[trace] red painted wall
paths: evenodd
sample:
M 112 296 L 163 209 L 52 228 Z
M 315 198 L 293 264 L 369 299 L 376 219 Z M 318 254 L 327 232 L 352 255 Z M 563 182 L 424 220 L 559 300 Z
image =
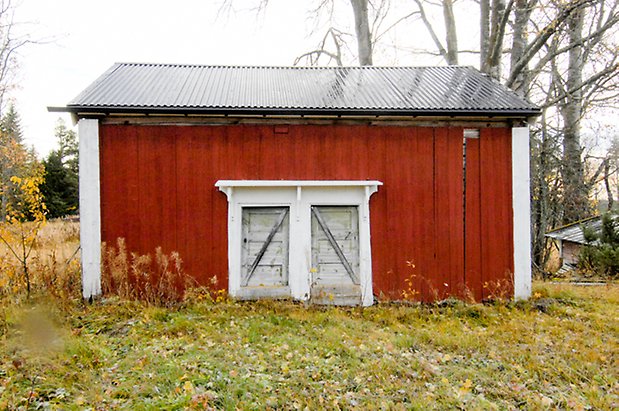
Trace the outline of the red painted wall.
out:
M 220 279 L 219 288 L 227 288 L 227 198 L 213 186 L 217 180 L 263 179 L 268 180 L 381 180 L 384 184 L 370 200 L 374 291 L 386 298 L 402 298 L 402 290 L 417 292 L 419 299 L 430 300 L 451 295 L 481 299 L 493 296 L 499 283 L 506 295 L 512 296 L 513 254 L 511 180 L 511 128 L 482 128 L 480 139 L 467 139 L 466 194 L 463 182 L 463 129 L 457 128 L 366 126 L 288 126 L 288 133 L 275 133 L 275 126 L 164 126 L 102 125 L 100 129 L 102 235 L 104 242 L 113 243 L 117 237 L 125 237 L 129 249 L 142 254 L 151 253 L 160 245 L 166 253 L 178 250 L 187 272 L 206 285 L 214 274 Z

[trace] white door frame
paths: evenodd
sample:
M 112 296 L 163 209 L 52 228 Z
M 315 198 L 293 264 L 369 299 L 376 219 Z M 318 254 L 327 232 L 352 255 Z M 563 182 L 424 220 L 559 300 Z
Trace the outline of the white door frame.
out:
M 357 206 L 359 210 L 359 244 L 361 300 L 365 307 L 373 304 L 371 259 L 369 201 L 371 196 L 383 182 L 377 181 L 301 180 L 220 180 L 214 185 L 228 196 L 228 240 L 229 294 L 234 297 L 243 298 L 255 298 L 263 296 L 282 297 L 282 290 L 265 289 L 265 287 L 241 287 L 241 277 L 242 207 L 290 206 L 289 261 L 289 295 L 298 300 L 306 300 L 310 299 L 311 273 L 311 205 Z
M 244 262 L 257 264 L 256 269 L 260 266 L 260 262 L 265 259 L 272 242 L 279 231 L 284 237 L 284 241 L 286 252 L 283 256 L 282 267 L 285 271 L 286 284 L 276 285 L 272 284 L 267 286 L 266 284 L 261 287 L 262 291 L 268 293 L 277 293 L 277 295 L 290 295 L 289 287 L 288 262 L 289 254 L 288 250 L 289 246 L 289 227 L 290 211 L 288 207 L 251 207 L 243 206 L 241 217 L 242 238 L 241 249 L 242 259 L 241 264 L 241 285 L 245 291 L 256 289 L 248 284 L 252 282 L 253 275 L 249 273 L 246 274 L 243 269 L 243 261 L 250 256 L 243 252 L 249 253 L 252 239 L 250 234 L 252 226 L 249 221 L 245 221 L 245 215 L 249 218 L 250 210 L 268 210 L 270 209 L 279 211 L 279 214 L 271 214 L 274 219 L 268 227 L 269 231 L 274 229 L 272 222 L 277 223 L 277 229 L 274 233 L 273 238 L 267 238 L 262 244 L 265 249 L 265 254 L 260 256 L 256 255 Z M 246 285 L 243 286 L 243 277 L 247 274 Z M 245 245 L 245 239 L 249 241 Z M 281 211 L 285 212 L 283 217 Z

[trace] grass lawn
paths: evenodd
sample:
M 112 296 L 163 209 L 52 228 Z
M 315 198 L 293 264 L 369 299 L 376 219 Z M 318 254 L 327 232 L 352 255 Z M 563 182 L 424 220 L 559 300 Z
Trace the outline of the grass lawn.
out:
M 0 310 L 0 409 L 368 409 L 518 409 L 619 409 L 619 286 L 580 287 L 537 283 L 532 302 L 473 305 L 457 302 L 440 306 L 380 304 L 369 308 L 308 308 L 289 302 L 257 302 L 191 303 L 179 309 L 165 309 L 106 299 L 91 305 L 44 304 L 4 305 Z

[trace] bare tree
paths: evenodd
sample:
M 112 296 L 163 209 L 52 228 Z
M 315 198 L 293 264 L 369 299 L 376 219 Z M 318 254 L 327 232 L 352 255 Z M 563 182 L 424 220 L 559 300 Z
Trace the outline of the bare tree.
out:
M 13 87 L 18 64 L 17 57 L 17 52 L 26 45 L 34 42 L 26 35 L 19 35 L 15 33 L 17 24 L 14 17 L 15 11 L 15 7 L 12 0 L 0 0 L 0 113 L 4 112 L 8 94 Z
M 503 0 L 492 0 L 489 21 L 480 20 L 484 29 L 489 23 L 490 27 L 489 32 L 490 36 L 488 40 L 485 44 L 487 48 L 480 53 L 483 57 L 480 62 L 480 70 L 489 74 L 496 79 L 500 79 L 501 69 L 501 59 L 503 51 L 503 43 L 506 29 L 509 19 L 510 12 L 513 6 L 514 0 L 510 0 L 507 6 Z M 483 18 L 487 17 L 484 11 Z
M 440 40 L 435 28 L 430 19 L 426 10 L 425 2 L 421 0 L 414 0 L 418 9 L 419 16 L 432 40 L 439 54 L 448 65 L 458 65 L 458 41 L 456 27 L 456 21 L 454 13 L 452 0 L 443 0 L 440 4 L 442 9 L 444 28 L 446 34 L 445 43 Z
M 515 0 L 512 42 L 510 57 L 510 67 L 514 68 L 519 61 L 523 58 L 525 50 L 528 44 L 528 28 L 532 13 L 537 0 Z M 530 75 L 528 65 L 526 65 L 515 74 L 512 87 L 515 91 L 522 95 L 527 94 L 529 89 Z
M 523 54 L 512 58 L 512 72 L 507 81 L 510 85 L 526 89 L 528 94 L 538 102 L 546 114 L 539 121 L 544 129 L 544 133 L 532 133 L 532 147 L 543 149 L 531 158 L 532 174 L 533 216 L 533 257 L 539 267 L 543 267 L 548 257 L 548 245 L 544 234 L 549 229 L 565 223 L 577 221 L 590 215 L 592 207 L 590 196 L 593 188 L 600 182 L 607 182 L 616 169 L 611 168 L 606 158 L 584 153 L 581 138 L 582 121 L 593 110 L 608 110 L 616 100 L 619 83 L 616 75 L 618 54 L 615 34 L 618 22 L 617 1 L 600 0 L 595 2 L 585 1 L 556 4 L 553 9 L 545 8 L 546 22 L 540 21 L 539 12 L 534 10 L 530 24 L 536 33 L 533 41 L 528 44 Z M 523 64 L 523 57 L 545 32 L 554 32 L 530 60 L 530 66 Z M 560 25 L 561 31 L 552 26 L 553 22 Z
M 401 35 L 389 36 L 385 34 L 408 30 L 406 38 L 410 39 L 410 33 L 422 30 L 429 35 L 430 44 L 420 44 L 420 52 L 439 57 L 447 64 L 458 64 L 464 53 L 478 53 L 480 69 L 541 107 L 543 114 L 531 134 L 531 156 L 533 212 L 533 252 L 535 263 L 542 268 L 548 257 L 548 244 L 544 235 L 550 227 L 585 216 L 590 208 L 589 194 L 595 185 L 603 182 L 612 189 L 612 178 L 619 179 L 614 163 L 594 158 L 583 150 L 581 138 L 583 120 L 599 107 L 619 109 L 619 40 L 618 32 L 619 24 L 618 0 L 348 0 L 314 0 L 311 5 L 320 38 L 315 49 L 301 55 L 295 63 L 343 65 L 357 57 L 361 65 L 372 64 L 381 58 L 381 52 L 389 41 L 397 42 Z M 463 7 L 479 7 L 479 43 L 472 46 L 473 50 L 460 49 L 461 45 L 470 43 L 467 38 L 458 38 L 457 25 Z M 254 0 L 261 11 L 268 5 L 268 0 Z M 349 25 L 335 20 L 347 15 Z
M 338 65 L 343 65 L 345 51 L 349 49 L 347 42 L 349 38 L 354 39 L 356 44 L 356 55 L 359 65 L 373 65 L 373 58 L 374 32 L 378 30 L 389 10 L 390 0 L 349 0 L 348 5 L 353 20 L 354 36 L 350 34 L 333 24 L 334 18 L 343 2 L 336 0 L 316 0 L 308 4 L 315 26 L 322 26 L 314 30 L 324 31 L 316 48 L 301 54 L 295 61 L 295 65 L 304 62 L 311 65 L 316 65 L 324 61 L 320 57 L 326 57 L 327 64 L 334 62 Z M 258 13 L 264 12 L 269 7 L 269 0 L 256 0 L 254 10 Z M 232 0 L 224 0 L 220 8 L 220 15 L 229 14 L 232 9 Z M 328 22 L 326 30 L 324 24 L 324 15 Z M 397 23 L 391 27 L 396 27 Z
M 557 225 L 560 221 L 560 215 L 561 181 L 558 177 L 557 172 L 561 163 L 559 134 L 556 128 L 552 126 L 553 121 L 549 118 L 549 113 L 545 109 L 531 133 L 531 194 L 533 199 L 531 203 L 532 209 L 532 256 L 534 265 L 538 271 L 543 272 L 549 256 L 548 242 L 545 235 L 549 228 Z
M 590 213 L 588 194 L 585 184 L 582 160 L 582 149 L 580 143 L 580 122 L 583 112 L 583 94 L 582 83 L 584 59 L 581 42 L 584 22 L 584 9 L 579 9 L 570 15 L 567 25 L 569 44 L 576 44 L 568 52 L 568 60 L 567 77 L 565 83 L 565 98 L 558 107 L 563 118 L 563 150 L 562 173 L 564 188 L 564 222 L 567 223 L 580 220 Z
M 14 88 L 18 65 L 18 51 L 28 44 L 33 43 L 27 35 L 19 35 L 15 33 L 17 24 L 14 19 L 15 7 L 11 0 L 0 0 L 0 218 L 3 222 L 7 214 L 7 209 L 12 199 L 16 197 L 15 188 L 11 183 L 11 179 L 15 177 L 23 177 L 28 174 L 30 165 L 34 163 L 35 157 L 23 144 L 18 114 L 10 100 L 10 92 Z
M 322 39 L 317 48 L 308 52 L 304 53 L 296 58 L 293 64 L 296 66 L 303 62 L 310 66 L 317 66 L 321 61 L 321 57 L 327 57 L 327 65 L 334 61 L 339 66 L 343 66 L 343 51 L 342 49 L 345 43 L 345 38 L 346 34 L 332 27 L 330 27 L 325 35 Z M 329 45 L 329 40 L 331 40 L 334 51 L 331 51 Z
M 350 0 L 354 16 L 354 25 L 356 34 L 358 53 L 358 58 L 360 66 L 373 65 L 372 40 L 370 30 L 368 12 L 368 0 Z

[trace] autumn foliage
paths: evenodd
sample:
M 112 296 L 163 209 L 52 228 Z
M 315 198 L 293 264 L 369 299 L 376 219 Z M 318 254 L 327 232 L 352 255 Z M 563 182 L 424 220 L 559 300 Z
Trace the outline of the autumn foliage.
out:
M 176 251 L 166 255 L 159 246 L 152 255 L 146 254 L 142 255 L 128 251 L 124 239 L 119 238 L 116 245 L 103 244 L 102 251 L 102 288 L 104 295 L 116 295 L 127 300 L 140 300 L 150 305 L 163 306 L 172 306 L 182 301 L 186 290 L 195 285 L 190 276 L 183 271 L 180 255 Z

